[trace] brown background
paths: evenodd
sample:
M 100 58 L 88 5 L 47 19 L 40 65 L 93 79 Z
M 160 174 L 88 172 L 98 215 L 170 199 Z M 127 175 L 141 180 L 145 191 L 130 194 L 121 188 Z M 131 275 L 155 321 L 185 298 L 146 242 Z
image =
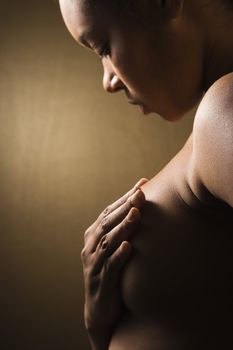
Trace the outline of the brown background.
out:
M 160 170 L 182 145 L 190 132 L 192 124 L 192 113 L 176 124 L 165 122 L 157 115 L 145 117 L 134 107 L 128 105 L 123 94 L 109 96 L 101 89 L 102 69 L 99 61 L 93 54 L 78 47 L 66 30 L 62 21 L 57 3 L 53 0 L 35 1 L 18 1 L 0 0 L 0 62 L 1 66 L 0 81 L 0 212 L 1 238 L 0 251 L 1 305 L 0 345 L 1 349 L 48 350 L 82 350 L 89 349 L 83 325 L 83 293 L 80 257 L 84 229 L 89 226 L 103 208 L 127 190 L 141 177 L 151 177 Z

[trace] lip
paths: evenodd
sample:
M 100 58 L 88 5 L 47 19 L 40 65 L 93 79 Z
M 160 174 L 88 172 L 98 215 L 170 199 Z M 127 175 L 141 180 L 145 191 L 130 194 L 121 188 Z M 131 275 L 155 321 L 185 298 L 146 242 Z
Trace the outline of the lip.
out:
M 139 108 L 141 112 L 145 115 L 148 115 L 150 113 L 152 112 L 147 108 L 148 107 L 142 104 L 139 104 Z
M 148 106 L 146 106 L 140 102 L 138 102 L 134 100 L 129 99 L 128 101 L 130 104 L 139 106 L 140 111 L 145 115 L 146 115 L 150 113 L 150 110 L 146 107 Z
M 133 105 L 141 105 L 141 103 L 134 100 L 128 100 L 128 104 L 129 103 Z

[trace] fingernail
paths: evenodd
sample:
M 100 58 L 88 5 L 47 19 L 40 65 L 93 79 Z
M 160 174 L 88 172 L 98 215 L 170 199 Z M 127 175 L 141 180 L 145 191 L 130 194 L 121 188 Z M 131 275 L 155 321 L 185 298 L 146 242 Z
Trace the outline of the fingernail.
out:
M 131 251 L 131 247 L 129 243 L 130 242 L 124 241 L 121 245 L 121 251 L 124 253 L 128 252 L 127 253 Z
M 139 188 L 147 182 L 149 181 L 149 180 L 145 178 L 141 178 L 136 184 L 134 187 L 137 188 Z
M 129 213 L 128 216 L 128 218 L 127 218 L 129 222 L 131 222 L 138 218 L 140 213 L 138 209 L 137 211 L 137 208 L 132 208 Z
M 135 194 L 134 193 L 130 199 L 131 204 L 135 206 L 136 207 L 140 207 L 138 206 L 142 205 L 145 200 L 145 197 L 143 192 L 139 189 L 138 189 Z

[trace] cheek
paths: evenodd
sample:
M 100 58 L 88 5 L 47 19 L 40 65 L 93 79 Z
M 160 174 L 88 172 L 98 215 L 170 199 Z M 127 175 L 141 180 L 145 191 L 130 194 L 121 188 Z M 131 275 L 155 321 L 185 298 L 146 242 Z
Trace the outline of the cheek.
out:
M 160 47 L 157 51 L 156 49 L 152 50 L 150 44 L 146 45 L 145 39 L 140 42 L 139 43 L 139 39 L 137 43 L 129 48 L 126 55 L 122 51 L 121 63 L 122 61 L 122 72 L 127 76 L 130 85 L 131 85 L 136 89 L 149 95 L 151 95 L 152 91 L 162 87 L 163 81 L 165 76 L 167 72 L 164 62 L 163 56 Z
M 116 73 L 126 86 L 128 88 L 136 88 L 137 84 L 143 85 L 144 81 L 143 77 L 150 74 L 145 73 L 148 72 L 148 68 L 150 69 L 151 64 L 148 65 L 148 55 L 145 47 L 140 44 L 136 34 L 132 36 L 130 35 L 121 36 L 113 39 L 114 45 L 112 50 L 111 59 L 112 64 Z
M 164 105 L 168 105 L 171 96 L 176 90 L 174 83 L 174 79 L 171 79 L 172 72 L 171 67 L 171 61 L 173 60 L 170 53 L 162 47 L 161 41 L 159 41 L 153 49 L 145 38 L 137 38 L 138 40 L 127 38 L 127 40 L 118 41 L 113 49 L 111 60 L 116 74 L 117 74 L 131 94 L 149 106 L 161 110 Z
M 127 87 L 128 89 L 137 90 L 144 90 L 148 84 L 150 84 L 151 80 L 151 76 L 154 71 L 153 67 L 153 63 L 148 60 L 145 54 L 142 54 L 143 50 L 130 50 L 128 51 L 124 50 L 119 51 L 117 56 L 113 57 L 113 62 L 115 69 L 116 73 L 121 79 Z

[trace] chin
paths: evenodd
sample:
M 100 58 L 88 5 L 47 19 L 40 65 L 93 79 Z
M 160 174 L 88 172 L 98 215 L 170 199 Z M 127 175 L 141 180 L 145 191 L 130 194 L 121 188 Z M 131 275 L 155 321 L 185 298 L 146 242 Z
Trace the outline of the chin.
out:
M 170 122 L 174 122 L 178 121 L 184 117 L 184 115 L 190 110 L 181 111 L 176 110 L 168 111 L 162 111 L 157 113 L 164 119 Z
M 183 115 L 171 113 L 167 113 L 155 111 L 151 112 L 156 114 L 160 116 L 163 119 L 170 122 L 175 122 L 179 120 L 183 117 Z
M 176 122 L 183 118 L 184 114 L 180 115 L 173 115 L 166 118 L 163 118 L 170 122 Z

